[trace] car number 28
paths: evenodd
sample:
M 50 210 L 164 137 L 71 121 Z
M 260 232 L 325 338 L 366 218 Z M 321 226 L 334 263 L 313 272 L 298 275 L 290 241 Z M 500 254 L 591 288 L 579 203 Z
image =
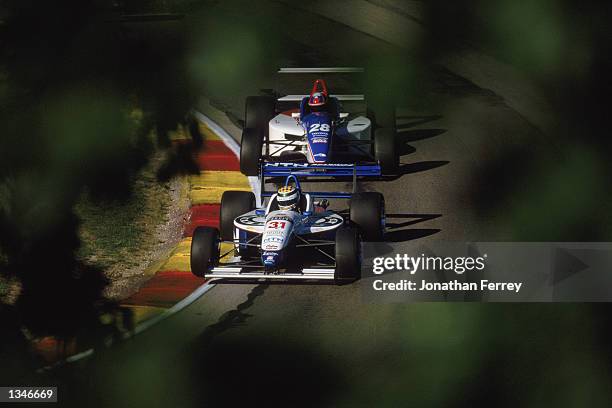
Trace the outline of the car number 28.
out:
M 330 125 L 325 123 L 321 124 L 317 123 L 313 123 L 315 124 L 310 125 L 310 132 L 315 132 L 319 131 L 328 132 L 330 131 Z

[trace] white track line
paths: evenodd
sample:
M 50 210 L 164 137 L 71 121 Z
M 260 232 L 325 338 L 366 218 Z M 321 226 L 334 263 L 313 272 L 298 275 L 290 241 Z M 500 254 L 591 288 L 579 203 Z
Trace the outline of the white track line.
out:
M 160 322 L 184 309 L 217 285 L 206 281 L 189 295 L 174 305 L 158 315 L 139 324 L 131 331 L 123 334 L 122 339 L 128 339 L 136 335 L 141 333 Z M 240 145 L 220 126 L 202 113 L 194 111 L 196 118 L 209 127 L 226 145 L 239 159 Z M 93 355 L 95 350 L 92 348 L 68 357 L 64 360 L 37 370 L 39 372 L 46 371 L 67 363 L 73 363 Z M 253 177 L 255 181 L 254 185 L 249 176 L 249 183 L 256 192 L 259 188 L 256 177 Z M 255 193 L 258 200 L 260 195 Z M 111 341 L 107 346 L 113 345 Z

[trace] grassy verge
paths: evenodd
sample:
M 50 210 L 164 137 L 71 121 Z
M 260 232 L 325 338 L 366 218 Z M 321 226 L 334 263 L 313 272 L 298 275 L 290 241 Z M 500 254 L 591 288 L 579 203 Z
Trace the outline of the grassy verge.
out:
M 160 241 L 157 231 L 157 227 L 167 222 L 169 208 L 171 204 L 170 187 L 169 183 L 159 183 L 155 176 L 155 170 L 159 164 L 159 159 L 154 159 L 141 172 L 135 183 L 133 193 L 125 202 L 94 203 L 85 193 L 74 208 L 82 223 L 80 233 L 82 243 L 77 256 L 86 262 L 105 270 L 110 279 L 124 277 L 130 270 L 141 266 L 146 255 L 152 251 Z
M 181 193 L 172 190 L 172 182 L 162 183 L 157 181 L 155 173 L 162 160 L 160 157 L 153 159 L 140 173 L 134 183 L 132 195 L 124 201 L 94 202 L 85 192 L 75 206 L 75 211 L 81 221 L 80 232 L 81 245 L 76 255 L 78 259 L 103 270 L 113 286 L 118 281 L 123 281 L 121 293 L 128 294 L 137 288 L 139 281 L 130 278 L 138 277 L 142 279 L 145 268 L 160 255 L 160 248 L 176 226 L 162 227 L 167 224 L 171 207 L 176 205 L 176 195 Z M 18 280 L 0 275 L 0 303 L 13 303 L 19 291 Z M 0 270 L 4 262 L 4 257 L 0 251 Z M 116 297 L 121 295 L 114 292 L 110 292 Z

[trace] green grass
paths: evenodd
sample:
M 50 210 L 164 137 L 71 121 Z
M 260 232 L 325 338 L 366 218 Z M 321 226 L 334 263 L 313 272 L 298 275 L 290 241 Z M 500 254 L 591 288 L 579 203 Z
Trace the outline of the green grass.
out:
M 124 202 L 112 201 L 114 202 L 95 203 L 85 192 L 75 207 L 76 212 L 82 222 L 80 230 L 81 246 L 78 252 L 78 257 L 86 262 L 103 269 L 111 268 L 116 272 L 135 267 L 141 262 L 141 255 L 152 250 L 157 243 L 157 238 L 155 233 L 157 226 L 167 221 L 167 214 L 170 202 L 169 187 L 167 183 L 159 183 L 155 177 L 154 169 L 158 161 L 154 160 L 141 172 L 135 183 L 133 194 Z

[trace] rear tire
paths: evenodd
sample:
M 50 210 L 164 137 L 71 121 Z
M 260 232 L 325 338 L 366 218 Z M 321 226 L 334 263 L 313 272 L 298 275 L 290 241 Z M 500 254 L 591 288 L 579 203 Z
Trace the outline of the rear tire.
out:
M 383 195 L 377 192 L 366 192 L 353 195 L 350 201 L 350 221 L 358 227 L 365 241 L 379 241 L 383 239 L 385 228 L 385 204 Z
M 245 123 L 244 128 L 255 128 L 263 130 L 267 135 L 268 123 L 275 115 L 276 101 L 275 97 L 267 96 L 250 96 L 246 98 L 245 109 Z
M 194 231 L 191 244 L 190 260 L 191 270 L 194 275 L 202 278 L 206 277 L 207 272 L 213 268 L 218 260 L 220 254 L 219 243 L 219 232 L 216 228 L 208 227 L 197 227 Z
M 262 154 L 263 140 L 263 134 L 261 130 L 257 128 L 244 128 L 242 136 L 240 150 L 240 169 L 243 174 L 249 176 L 257 176 L 259 172 L 259 163 Z
M 361 277 L 361 240 L 357 229 L 350 227 L 341 227 L 336 231 L 335 246 L 336 267 L 334 277 L 338 284 L 351 282 L 357 280 Z
M 240 191 L 225 191 L 222 196 L 221 200 L 220 215 L 220 222 L 221 238 L 224 240 L 233 240 L 234 226 L 234 221 L 237 217 L 253 210 L 256 205 L 255 196 L 252 192 Z
M 374 156 L 379 161 L 383 175 L 397 174 L 399 167 L 399 157 L 395 132 L 392 128 L 381 128 L 375 130 L 374 139 Z

